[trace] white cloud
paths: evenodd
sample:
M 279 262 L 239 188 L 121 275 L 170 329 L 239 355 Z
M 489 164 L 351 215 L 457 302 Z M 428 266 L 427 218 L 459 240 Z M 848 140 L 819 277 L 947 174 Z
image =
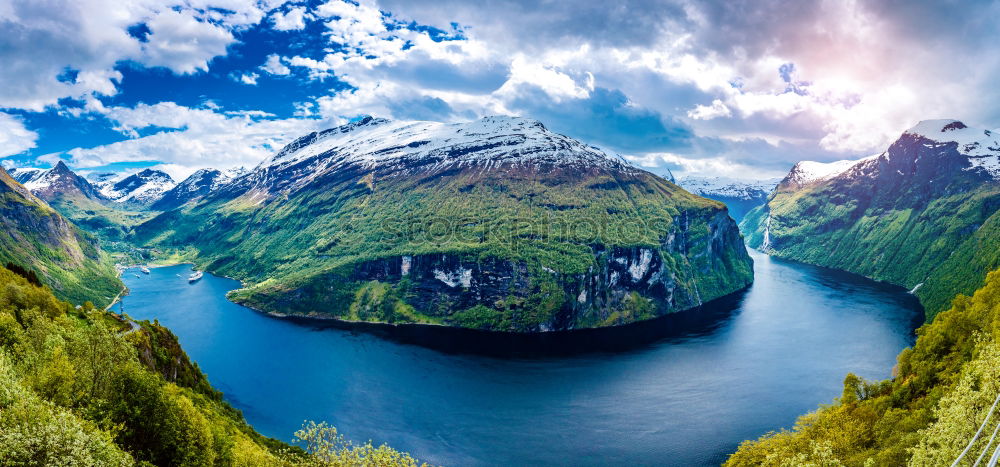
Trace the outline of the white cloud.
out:
M 5 157 L 21 153 L 36 146 L 36 141 L 38 138 L 38 134 L 26 128 L 21 120 L 17 117 L 6 113 L 0 112 L 0 157 Z
M 506 83 L 494 94 L 498 96 L 510 98 L 516 97 L 521 86 L 527 84 L 542 90 L 556 102 L 565 99 L 578 99 L 588 97 L 590 92 L 593 88 L 593 75 L 589 74 L 582 76 L 584 83 L 579 83 L 572 77 L 561 71 L 557 67 L 533 60 L 522 55 L 518 55 L 511 61 L 510 76 Z
M 731 110 L 719 99 L 714 99 L 711 104 L 707 106 L 703 105 L 698 105 L 687 113 L 688 117 L 698 120 L 709 120 L 722 117 L 731 117 Z
M 192 171 L 204 167 L 227 168 L 239 166 L 253 166 L 295 138 L 314 130 L 332 126 L 332 122 L 308 118 L 277 119 L 263 112 L 243 112 L 221 113 L 211 107 L 192 108 L 169 102 L 164 102 L 153 105 L 140 104 L 133 108 L 121 107 L 109 107 L 105 116 L 118 124 L 119 130 L 134 138 L 92 148 L 77 148 L 67 152 L 73 165 L 82 168 L 103 166 L 114 162 L 133 161 L 157 161 L 177 167 L 174 172 Z M 138 130 L 155 126 L 169 129 L 138 138 Z
M 270 54 L 268 57 L 264 65 L 261 66 L 261 69 L 271 74 L 278 75 L 286 75 L 290 74 L 290 69 L 282 62 L 282 58 L 276 54 Z
M 292 7 L 288 12 L 284 13 L 277 11 L 273 14 L 271 18 L 275 30 L 284 31 L 301 30 L 305 28 L 305 20 L 311 16 L 306 13 L 306 7 Z
M 164 66 L 176 72 L 186 74 L 208 70 L 208 63 L 213 57 L 226 54 L 226 48 L 236 40 L 228 29 L 196 18 L 193 13 L 185 11 L 166 10 L 157 13 L 146 23 L 151 32 L 148 41 L 142 45 L 142 63 L 151 66 Z
M 544 89 L 553 100 L 574 98 L 594 86 L 620 90 L 637 105 L 668 115 L 685 115 L 697 131 L 722 128 L 735 134 L 757 134 L 769 141 L 799 143 L 803 138 L 846 157 L 880 150 L 916 121 L 927 118 L 959 118 L 994 128 L 1000 115 L 994 104 L 1000 94 L 995 85 L 1000 59 L 991 46 L 997 39 L 996 29 L 978 19 L 1000 15 L 1000 2 L 973 2 L 960 9 L 920 2 L 903 9 L 884 1 L 810 2 L 790 3 L 764 0 L 748 6 L 738 2 L 693 2 L 682 0 L 622 1 L 616 8 L 605 2 L 533 3 L 505 0 L 473 5 L 459 0 L 381 0 L 379 5 L 397 18 L 447 28 L 452 21 L 461 24 L 470 43 L 486 44 L 489 60 L 513 65 L 508 90 L 520 89 L 519 80 Z M 327 60 L 329 67 L 357 82 L 365 75 L 360 66 L 352 68 Z M 359 20 L 358 32 L 365 41 L 376 35 L 377 25 Z M 396 53 L 381 62 L 392 64 L 415 58 L 414 54 Z M 777 71 L 787 62 L 796 65 L 788 83 Z M 517 92 L 487 96 L 503 104 Z M 351 7 L 337 2 L 338 13 L 353 14 Z M 340 25 L 338 37 L 356 37 Z M 677 97 L 694 101 L 678 107 Z M 594 76 L 589 86 L 579 76 Z
M 784 170 L 763 169 L 749 164 L 737 162 L 725 157 L 693 158 L 671 153 L 650 153 L 639 156 L 624 155 L 624 157 L 637 165 L 653 172 L 662 172 L 666 169 L 670 169 L 676 176 L 718 176 L 742 180 L 755 179 L 766 179 L 786 175 Z
M 225 161 L 262 155 L 261 135 L 231 150 L 219 142 L 228 140 L 199 126 L 241 135 L 273 127 L 280 132 L 305 128 L 320 115 L 330 124 L 362 113 L 397 118 L 467 119 L 486 114 L 532 112 L 525 99 L 542 101 L 535 109 L 553 109 L 599 97 L 604 89 L 622 96 L 621 107 L 664 120 L 679 120 L 704 139 L 752 137 L 771 145 L 723 155 L 697 147 L 655 149 L 651 161 L 699 170 L 776 170 L 773 162 L 795 157 L 848 157 L 880 150 L 901 131 L 923 118 L 954 117 L 991 127 L 997 126 L 995 75 L 1000 68 L 1000 55 L 992 53 L 983 24 L 967 24 L 979 33 L 966 32 L 967 10 L 981 10 L 973 16 L 994 17 L 1000 4 L 940 12 L 918 1 L 906 16 L 877 1 L 787 3 L 765 0 L 749 5 L 681 0 L 526 2 L 514 0 L 474 3 L 457 0 L 331 0 L 312 9 L 298 4 L 278 12 L 279 0 L 186 0 L 176 11 L 152 0 L 81 0 L 80 4 L 66 1 L 64 9 L 0 6 L 1 37 L 0 106 L 38 109 L 64 96 L 85 97 L 88 111 L 112 114 L 123 131 L 135 136 L 143 121 L 162 121 L 174 134 L 132 140 L 120 146 L 77 152 L 97 159 L 126 158 L 124 147 L 163 156 L 172 164 L 200 164 L 168 149 L 169 139 L 183 137 L 222 153 Z M 121 78 L 112 68 L 119 59 L 166 66 L 177 74 L 202 71 L 234 41 L 234 31 L 266 18 L 276 30 L 302 31 L 308 21 L 322 22 L 325 42 L 314 56 L 300 50 L 269 55 L 259 69 L 232 78 L 253 85 L 260 74 L 290 75 L 294 68 L 317 80 L 335 76 L 351 89 L 295 104 L 297 119 L 280 120 L 247 114 L 228 115 L 209 108 L 156 107 L 166 116 L 147 115 L 152 109 L 105 109 L 92 95 L 113 95 Z M 427 31 L 407 28 L 411 20 L 462 36 L 462 40 L 439 40 Z M 130 37 L 123 28 L 144 21 L 152 31 L 147 44 Z M 80 71 L 74 83 L 55 80 L 66 66 Z M 922 28 L 920 16 L 962 27 Z M 790 62 L 796 69 L 779 75 L 778 68 Z M 815 151 L 808 154 L 797 152 L 803 146 Z
M 250 73 L 246 74 L 240 75 L 238 79 L 241 83 L 249 85 L 257 85 L 257 80 L 260 75 L 256 73 Z
M 119 62 L 130 60 L 146 66 L 163 66 L 176 73 L 192 73 L 206 69 L 214 57 L 226 54 L 228 46 L 235 41 L 232 31 L 257 23 L 271 9 L 281 4 L 285 0 L 53 0 L 8 2 L 0 6 L 0 62 L 0 107 L 40 111 L 66 97 L 81 99 L 94 95 L 116 95 L 122 75 L 113 69 Z M 142 40 L 129 34 L 128 28 L 144 23 L 151 32 Z M 76 71 L 76 80 L 70 79 Z

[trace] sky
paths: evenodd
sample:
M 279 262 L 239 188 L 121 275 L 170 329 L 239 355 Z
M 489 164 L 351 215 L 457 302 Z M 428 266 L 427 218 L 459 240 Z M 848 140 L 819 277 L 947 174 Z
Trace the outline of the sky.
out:
M 0 165 L 49 167 L 62 160 L 78 171 L 128 171 L 155 165 L 179 179 L 200 168 L 252 167 L 298 136 L 368 115 L 400 120 L 467 121 L 496 113 L 538 119 L 550 129 L 615 152 L 653 172 L 752 179 L 781 176 L 798 160 L 834 161 L 881 152 L 905 130 L 924 119 L 953 118 L 982 129 L 1000 127 L 1000 54 L 999 2 L 891 0 L 775 1 L 607 0 L 309 0 L 0 0 Z

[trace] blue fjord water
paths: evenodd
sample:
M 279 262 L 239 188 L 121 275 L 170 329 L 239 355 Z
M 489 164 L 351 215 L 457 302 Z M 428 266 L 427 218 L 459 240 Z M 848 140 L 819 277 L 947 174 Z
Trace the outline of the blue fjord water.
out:
M 913 330 L 920 320 L 919 304 L 902 290 L 846 273 L 771 258 L 754 253 L 756 281 L 749 290 L 700 309 L 621 329 L 521 338 L 426 327 L 362 330 L 316 321 L 293 321 L 271 318 L 225 300 L 225 293 L 240 286 L 236 281 L 206 274 L 200 282 L 187 284 L 188 265 L 153 269 L 151 275 L 124 274 L 130 293 L 120 307 L 135 319 L 157 319 L 176 333 L 188 354 L 258 431 L 287 441 L 304 420 L 329 421 L 351 440 L 385 443 L 437 465 L 718 465 L 743 440 L 791 425 L 797 416 L 837 397 L 847 371 L 869 378 L 888 378 L 898 352 L 913 342 Z

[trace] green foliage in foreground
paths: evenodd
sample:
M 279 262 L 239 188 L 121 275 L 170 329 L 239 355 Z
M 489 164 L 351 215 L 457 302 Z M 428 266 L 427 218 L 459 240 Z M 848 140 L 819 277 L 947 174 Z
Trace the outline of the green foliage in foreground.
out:
M 49 289 L 31 284 L 25 277 L 0 267 L 0 463 L 6 465 L 117 466 L 146 465 L 175 466 L 296 466 L 417 466 L 415 459 L 384 446 L 354 445 L 343 440 L 331 426 L 308 424 L 297 435 L 308 451 L 260 436 L 244 421 L 240 413 L 228 405 L 187 358 L 170 332 L 154 323 L 144 323 L 135 330 L 114 315 L 93 307 L 89 302 L 78 309 L 55 298 Z
M 793 430 L 768 434 L 758 440 L 745 442 L 725 465 L 732 466 L 768 465 L 779 466 L 870 466 L 934 466 L 950 464 L 972 438 L 1000 390 L 1000 270 L 989 274 L 984 286 L 971 297 L 960 295 L 954 299 L 951 309 L 939 314 L 934 321 L 921 327 L 915 347 L 906 349 L 898 356 L 898 375 L 891 380 L 879 382 L 865 382 L 853 375 L 846 376 L 843 394 L 837 401 L 799 419 Z M 989 435 L 1000 421 L 996 414 L 963 465 L 971 465 L 984 448 Z

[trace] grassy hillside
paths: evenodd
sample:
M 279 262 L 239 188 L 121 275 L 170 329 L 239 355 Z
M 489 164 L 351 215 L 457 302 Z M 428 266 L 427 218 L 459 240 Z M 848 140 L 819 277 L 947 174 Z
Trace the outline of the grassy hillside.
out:
M 849 374 L 845 380 L 843 395 L 833 403 L 799 419 L 793 430 L 769 434 L 758 440 L 745 442 L 726 464 L 730 466 L 751 466 L 843 465 L 852 466 L 949 465 L 972 439 L 1000 390 L 1000 270 L 989 274 L 984 285 L 971 297 L 960 295 L 954 299 L 950 309 L 939 314 L 933 322 L 920 327 L 916 344 L 899 355 L 896 377 L 889 381 L 867 382 Z M 984 448 L 989 434 L 1000 422 L 1000 418 L 994 417 L 962 465 L 970 465 Z
M 434 322 L 470 327 L 529 332 L 562 319 L 584 288 L 587 274 L 607 268 L 614 255 L 648 249 L 661 259 L 676 290 L 664 297 L 665 309 L 684 309 L 743 288 L 752 280 L 751 262 L 723 204 L 695 196 L 660 178 L 644 172 L 625 176 L 598 169 L 582 173 L 557 168 L 550 171 L 532 168 L 506 171 L 458 170 L 440 174 L 380 178 L 369 172 L 349 169 L 330 174 L 299 191 L 270 194 L 253 191 L 227 198 L 224 192 L 193 206 L 163 214 L 137 228 L 139 241 L 164 252 L 187 251 L 188 258 L 217 273 L 244 280 L 249 286 L 233 295 L 234 300 L 268 311 L 308 314 L 318 313 L 350 320 L 401 322 Z M 491 268 L 506 281 L 492 289 L 464 290 L 467 297 L 475 295 L 496 297 L 472 304 L 461 291 L 431 289 L 436 281 L 394 277 L 403 256 L 412 258 L 416 269 L 422 260 L 449 262 L 454 268 Z M 570 326 L 582 327 L 618 324 L 654 316 L 649 296 L 609 298 L 610 306 L 575 311 Z
M 353 445 L 344 441 L 331 426 L 309 423 L 296 436 L 305 450 L 258 435 L 220 395 L 181 350 L 174 335 L 157 324 L 145 322 L 134 329 L 122 319 L 87 304 L 79 309 L 56 299 L 50 291 L 5 268 L 0 268 L 0 457 L 4 465 L 124 466 L 136 465 L 185 466 L 290 466 L 294 465 L 325 466 L 355 465 L 386 466 L 416 466 L 416 460 L 384 446 Z
M 132 227 L 153 218 L 158 213 L 149 211 L 130 210 L 121 205 L 117 205 L 110 202 L 104 203 L 85 198 L 63 197 L 58 197 L 48 202 L 50 206 L 82 228 L 98 237 L 107 244 L 127 240 L 131 232 Z
M 88 300 L 102 306 L 108 304 L 124 288 L 118 278 L 110 256 L 98 247 L 96 238 L 79 229 L 41 200 L 31 194 L 0 168 L 0 265 L 13 263 L 34 271 L 43 283 L 50 286 L 58 297 L 79 304 Z

